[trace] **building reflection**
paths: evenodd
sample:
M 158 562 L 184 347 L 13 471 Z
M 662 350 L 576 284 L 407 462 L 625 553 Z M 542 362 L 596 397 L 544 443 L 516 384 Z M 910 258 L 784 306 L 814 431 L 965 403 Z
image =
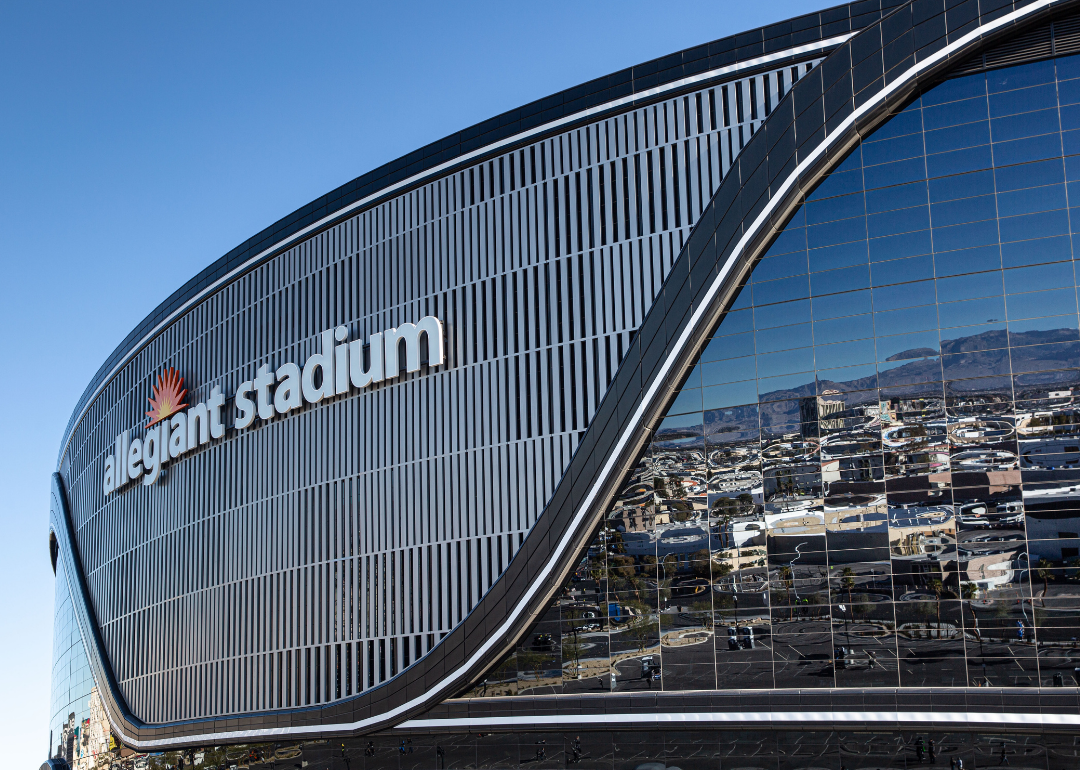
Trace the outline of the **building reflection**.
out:
M 1023 79 L 981 74 L 951 81 L 922 96 L 861 144 L 809 198 L 757 266 L 703 351 L 597 533 L 588 553 L 542 624 L 563 636 L 561 660 L 550 657 L 548 677 L 518 682 L 518 693 L 601 691 L 867 687 L 1070 687 L 1080 685 L 1080 415 L 1080 337 L 1069 243 L 1009 215 L 1064 206 L 1064 182 L 1080 175 L 1066 157 L 995 169 L 993 153 L 979 155 L 988 170 L 955 178 L 934 174 L 936 127 L 954 107 L 976 117 L 958 142 L 977 142 L 987 100 L 1005 115 L 1052 91 L 1010 91 L 1080 73 L 1073 58 L 1022 66 Z M 981 217 L 994 226 L 989 246 L 974 226 L 957 227 Z
M 518 679 L 497 673 L 466 695 L 473 697 L 616 691 L 928 686 L 1076 686 L 1080 512 L 1072 501 L 1080 450 L 1071 396 L 1057 389 L 1040 400 L 1006 401 L 996 381 L 949 387 L 936 383 L 864 389 L 833 382 L 820 394 L 666 418 L 616 500 L 582 563 L 529 640 L 516 651 Z

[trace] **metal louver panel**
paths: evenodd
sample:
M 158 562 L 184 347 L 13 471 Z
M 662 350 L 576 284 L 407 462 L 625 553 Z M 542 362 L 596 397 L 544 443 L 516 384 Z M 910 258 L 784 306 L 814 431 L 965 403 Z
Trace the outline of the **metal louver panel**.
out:
M 1047 25 L 991 49 L 983 56 L 986 68 L 1009 66 L 1024 62 L 1050 57 L 1053 53 L 1051 34 L 1051 25 Z
M 985 70 L 1011 66 L 1080 52 L 1080 14 L 1072 14 L 1040 26 L 1025 34 L 992 47 L 966 60 L 949 73 L 949 77 L 957 77 Z
M 1054 23 L 1053 27 L 1054 37 L 1054 47 L 1056 55 L 1072 54 L 1080 52 L 1080 16 L 1073 16 Z

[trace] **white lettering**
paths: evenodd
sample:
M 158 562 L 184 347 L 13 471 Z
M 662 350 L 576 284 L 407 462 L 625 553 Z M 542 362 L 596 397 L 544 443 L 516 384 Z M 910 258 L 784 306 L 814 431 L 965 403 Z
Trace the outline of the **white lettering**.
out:
M 135 437 L 130 439 L 127 448 L 126 474 L 128 479 L 132 481 L 138 480 L 143 475 L 142 458 L 142 439 Z
M 159 435 L 160 447 L 159 455 L 160 457 L 160 464 L 164 465 L 169 460 L 169 446 L 171 439 L 171 419 L 164 419 L 159 423 L 160 437 Z
M 225 428 L 222 418 L 222 410 L 225 400 L 220 387 L 214 387 L 208 401 L 210 424 L 210 436 L 214 439 L 219 439 L 224 436 Z
M 274 405 L 271 399 L 269 390 L 274 380 L 274 374 L 267 363 L 258 368 L 257 375 L 254 380 L 254 387 L 256 391 L 258 410 L 258 416 L 264 420 L 269 420 L 274 417 L 275 413 Z
M 143 440 L 143 463 L 146 473 L 142 483 L 147 486 L 156 482 L 163 464 L 165 447 L 162 445 L 160 424 L 146 430 Z
M 125 437 L 128 432 L 126 431 L 117 437 L 115 447 L 116 469 L 115 473 L 116 479 L 113 490 L 121 488 L 125 484 L 127 479 L 126 472 L 126 452 Z
M 334 370 L 335 358 L 333 354 L 334 342 L 334 333 L 331 329 L 320 334 L 321 344 L 321 351 L 310 356 L 304 366 L 302 379 L 303 391 L 303 398 L 310 403 L 316 403 L 326 397 L 332 397 L 335 393 L 335 377 Z M 315 385 L 315 378 L 317 373 L 321 375 L 321 381 L 319 385 Z
M 172 416 L 170 423 L 171 427 L 171 434 L 168 444 L 170 457 L 174 459 L 179 457 L 187 451 L 187 417 L 186 412 L 179 412 Z
M 348 393 L 351 387 L 364 388 L 407 373 L 419 372 L 423 362 L 429 367 L 441 366 L 446 361 L 442 322 L 434 316 L 425 316 L 417 324 L 409 323 L 371 334 L 366 347 L 361 339 L 348 341 L 348 328 L 340 325 L 319 334 L 319 351 L 309 356 L 302 369 L 295 363 L 285 363 L 275 371 L 267 363 L 259 366 L 254 379 L 240 383 L 235 393 L 234 429 L 241 430 L 251 427 L 256 417 L 265 421 L 301 408 L 305 401 L 312 403 Z M 200 446 L 224 437 L 226 432 L 225 397 L 220 386 L 215 385 L 208 400 L 171 415 L 145 431 L 141 440 L 124 431 L 115 439 L 114 452 L 105 457 L 101 489 L 107 495 L 140 478 L 149 486 L 156 482 L 167 463 Z M 425 342 L 427 351 L 426 363 L 421 361 Z M 404 348 L 404 368 L 401 359 L 402 344 Z
M 337 345 L 334 350 L 335 388 L 334 395 L 341 395 L 349 391 L 349 366 L 348 353 L 349 347 L 347 343 Z M 335 329 L 335 339 L 339 342 L 344 342 L 348 334 L 346 327 L 340 326 Z
M 277 412 L 284 414 L 289 411 L 301 408 L 303 404 L 300 385 L 301 375 L 299 367 L 293 363 L 288 363 L 281 366 L 276 373 L 278 383 L 274 395 L 274 407 Z M 306 371 L 305 369 L 304 381 L 306 382 Z
M 361 339 L 349 343 L 350 363 L 350 378 L 353 385 L 358 388 L 363 388 L 375 383 L 381 382 L 384 378 L 382 333 L 371 334 L 370 343 L 368 347 L 370 361 L 369 367 L 365 369 L 364 362 L 364 349 Z
M 118 471 L 118 479 L 117 488 L 124 486 L 130 479 L 130 475 L 128 471 L 128 457 L 130 449 L 130 431 L 124 431 L 121 435 L 119 441 L 120 448 L 117 455 Z
M 235 417 L 234 423 L 234 427 L 239 430 L 245 429 L 251 425 L 256 416 L 256 411 L 254 402 L 247 397 L 253 388 L 253 383 L 250 381 L 246 381 L 240 384 L 235 397 L 235 406 L 241 413 Z
M 209 428 L 209 412 L 205 403 L 198 403 L 188 409 L 187 426 L 187 447 L 188 451 L 194 450 L 198 446 L 209 442 L 210 437 Z
M 395 377 L 401 372 L 398 358 L 400 343 L 404 341 L 406 352 L 406 372 L 412 373 L 420 370 L 420 334 L 426 334 L 429 350 L 429 366 L 440 365 L 443 360 L 442 329 L 441 322 L 433 316 L 426 316 L 418 324 L 406 323 L 396 328 L 389 329 L 384 332 L 385 342 L 385 364 L 387 377 Z
M 104 494 L 108 495 L 114 491 L 115 487 L 115 462 L 114 455 L 110 454 L 105 458 L 103 489 Z

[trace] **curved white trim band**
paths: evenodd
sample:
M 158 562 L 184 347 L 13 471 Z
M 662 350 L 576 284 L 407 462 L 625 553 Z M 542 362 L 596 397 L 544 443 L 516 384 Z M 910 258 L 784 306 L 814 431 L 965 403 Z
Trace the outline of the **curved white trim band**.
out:
M 393 709 L 356 722 L 267 729 L 240 730 L 190 735 L 157 741 L 136 741 L 122 734 L 124 741 L 135 748 L 214 743 L 271 740 L 279 736 L 327 734 L 361 730 L 391 721 L 412 709 L 421 707 L 444 695 L 457 674 L 479 664 L 510 631 L 537 592 L 543 587 L 574 541 L 599 492 L 616 469 L 616 459 L 621 455 L 689 340 L 693 330 L 700 321 L 732 270 L 802 173 L 810 168 L 856 122 L 922 73 L 987 33 L 1065 1 L 1061 0 L 1038 0 L 1025 7 L 1011 12 L 974 29 L 909 69 L 842 121 L 825 140 L 797 165 L 749 227 L 710 286 L 679 337 L 674 343 L 631 419 L 621 433 L 618 441 L 564 534 L 550 554 L 542 571 L 531 580 L 527 591 L 500 625 L 475 652 L 454 671 L 448 673 L 433 687 Z M 796 721 L 806 715 L 801 712 L 768 713 L 770 721 Z M 1029 715 L 994 715 L 995 718 L 1024 719 Z M 900 712 L 883 712 L 893 721 L 901 720 Z M 1053 715 L 1035 715 L 1030 717 L 1047 720 L 1058 718 Z M 633 715 L 637 719 L 653 719 L 654 714 Z M 528 724 L 539 724 L 540 717 L 528 717 Z M 925 712 L 939 720 L 944 712 Z M 859 719 L 866 721 L 869 713 L 858 712 Z M 583 722 L 587 717 L 575 716 L 575 721 Z M 229 719 L 243 719 L 246 715 L 238 715 Z
M 834 711 L 794 711 L 790 712 L 686 712 L 514 716 L 407 720 L 394 728 L 402 730 L 432 730 L 490 728 L 526 728 L 594 725 L 656 723 L 746 725 L 778 725 L 798 723 L 909 724 L 933 724 L 980 727 L 993 726 L 1010 726 L 1030 728 L 1080 726 L 1080 714 L 968 712 Z

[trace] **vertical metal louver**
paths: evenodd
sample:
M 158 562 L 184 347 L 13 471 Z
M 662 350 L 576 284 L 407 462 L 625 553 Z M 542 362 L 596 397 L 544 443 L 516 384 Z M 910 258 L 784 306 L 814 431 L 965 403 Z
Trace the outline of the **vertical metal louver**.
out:
M 95 612 L 118 685 L 135 715 L 148 723 L 313 706 L 345 698 L 389 680 L 421 658 L 467 615 L 509 563 L 555 489 L 621 360 L 693 225 L 741 150 L 787 91 L 820 60 L 814 59 L 699 89 L 568 130 L 454 172 L 369 208 L 285 251 L 211 295 L 150 341 L 107 385 L 75 430 L 61 465 Z M 149 379 L 167 364 L 183 372 L 195 403 L 217 386 L 230 393 L 262 363 L 301 362 L 316 349 L 321 331 L 342 324 L 353 339 L 430 314 L 442 317 L 447 329 L 447 367 L 332 400 L 204 447 L 170 466 L 164 483 L 102 498 L 99 471 L 116 435 L 141 423 Z
M 1080 52 L 1080 14 L 1073 14 L 1039 27 L 974 55 L 949 72 L 949 77 L 956 77 L 984 70 L 1010 66 Z

